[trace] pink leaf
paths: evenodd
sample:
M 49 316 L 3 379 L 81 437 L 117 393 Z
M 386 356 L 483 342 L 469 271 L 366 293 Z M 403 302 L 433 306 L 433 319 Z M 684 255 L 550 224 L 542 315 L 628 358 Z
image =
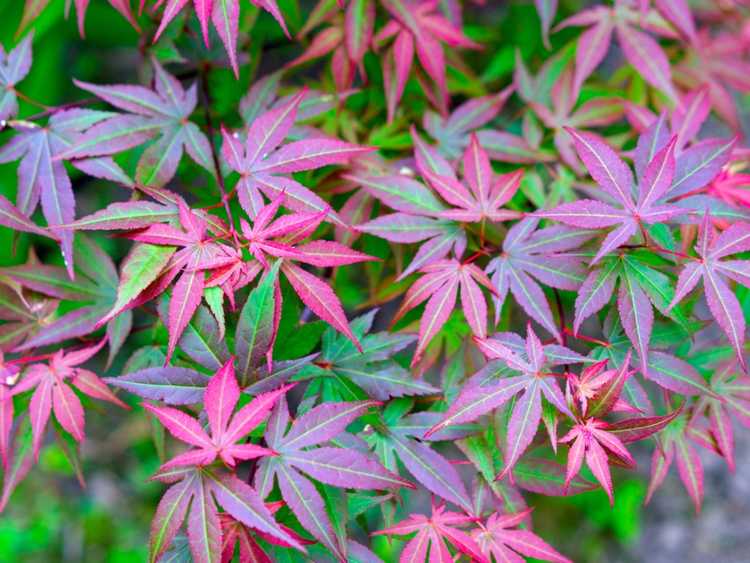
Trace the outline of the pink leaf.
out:
M 193 418 L 179 410 L 169 407 L 156 407 L 144 402 L 143 407 L 156 416 L 159 420 L 171 434 L 180 440 L 200 448 L 211 448 L 211 441 L 209 437 L 198 422 Z
M 309 307 L 315 314 L 348 337 L 360 348 L 359 342 L 351 331 L 340 301 L 331 288 L 324 282 L 297 266 L 288 263 L 283 265 L 282 269 L 293 288 L 305 305 Z
M 336 242 L 321 240 L 317 240 L 297 247 L 297 250 L 303 255 L 298 258 L 299 261 L 319 267 L 334 267 L 344 265 L 377 260 L 377 258 L 372 257 L 352 249 L 342 244 Z
M 279 446 L 287 450 L 298 450 L 307 446 L 323 443 L 332 439 L 345 430 L 348 425 L 362 415 L 368 408 L 380 404 L 375 401 L 360 401 L 356 402 L 327 403 L 315 407 L 297 419 L 289 432 Z
M 672 84 L 670 66 L 668 58 L 657 42 L 649 35 L 624 24 L 617 24 L 617 31 L 619 42 L 627 59 L 643 77 L 646 81 L 666 94 L 673 100 L 677 100 L 677 95 Z
M 629 210 L 633 208 L 632 196 L 633 178 L 631 170 L 620 158 L 609 145 L 602 140 L 598 135 L 584 132 L 579 132 L 570 128 L 565 129 L 572 136 L 578 155 L 581 159 L 594 180 L 607 192 L 615 198 L 622 205 Z
M 426 305 L 420 324 L 418 345 L 412 361 L 412 366 L 418 362 L 432 338 L 438 333 L 448 319 L 454 308 L 458 289 L 458 279 L 454 277 L 450 279 L 431 296 Z
M 52 410 L 52 399 L 53 387 L 51 381 L 45 377 L 39 384 L 33 394 L 29 406 L 29 415 L 32 429 L 33 441 L 34 457 L 38 460 L 41 444 L 49 417 Z
M 283 397 L 290 386 L 286 386 L 273 391 L 261 394 L 257 396 L 248 404 L 242 407 L 233 417 L 225 435 L 226 442 L 231 443 L 235 442 L 245 436 L 253 429 L 259 425 L 268 415 L 278 400 Z
M 181 276 L 174 287 L 169 306 L 169 337 L 168 350 L 165 363 L 169 363 L 178 341 L 193 315 L 200 304 L 203 294 L 205 275 L 204 271 L 192 271 L 188 269 Z
M 232 413 L 239 399 L 240 391 L 235 377 L 233 360 L 230 360 L 212 376 L 207 385 L 204 396 L 204 403 L 211 430 L 211 435 L 218 441 L 222 440 Z
M 532 383 L 525 391 L 521 399 L 517 401 L 513 409 L 508 426 L 505 466 L 500 476 L 507 474 L 513 467 L 534 438 L 541 418 L 541 395 L 539 385 Z
M 285 145 L 276 151 L 254 169 L 258 172 L 264 172 L 276 174 L 296 172 L 319 168 L 323 166 L 348 162 L 352 158 L 374 150 L 367 147 L 362 147 L 334 139 L 321 138 L 319 139 L 307 139 L 290 143 Z
M 215 28 L 224 45 L 230 60 L 235 76 L 239 76 L 239 71 L 237 57 L 237 42 L 239 22 L 239 2 L 236 0 L 214 0 L 212 15 L 212 20 Z
M 585 80 L 598 66 L 604 58 L 609 48 L 614 27 L 614 23 L 606 13 L 602 18 L 580 36 L 576 53 L 576 65 L 574 85 L 575 91 L 579 91 Z

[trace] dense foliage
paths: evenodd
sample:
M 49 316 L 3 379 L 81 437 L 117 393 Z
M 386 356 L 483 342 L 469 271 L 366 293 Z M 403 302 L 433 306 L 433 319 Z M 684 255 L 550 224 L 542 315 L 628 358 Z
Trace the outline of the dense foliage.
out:
M 747 374 L 745 315 L 750 313 L 750 182 L 743 101 L 750 90 L 750 12 L 743 1 L 619 0 L 594 4 L 535 0 L 535 10 L 492 0 L 321 0 L 317 5 L 295 0 L 74 0 L 26 0 L 15 38 L 8 34 L 0 58 L 0 161 L 17 180 L 0 195 L 3 264 L 0 270 L 0 453 L 3 481 L 1 511 L 48 447 L 61 449 L 80 477 L 88 413 L 132 410 L 125 418 L 150 419 L 161 465 L 152 477 L 164 487 L 150 527 L 150 561 L 244 561 L 472 561 L 569 560 L 533 530 L 531 497 L 573 495 L 600 488 L 616 503 L 619 475 L 636 467 L 635 450 L 652 452 L 650 499 L 674 466 L 697 511 L 705 494 L 700 448 L 719 454 L 733 471 L 735 421 L 750 428 L 750 379 Z M 108 22 L 128 21 L 134 41 L 114 72 L 84 70 L 70 77 L 69 99 L 51 102 L 27 94 L 24 82 L 37 63 L 34 32 L 54 10 L 73 9 L 81 37 L 94 4 Z M 508 37 L 515 24 L 521 13 L 534 13 L 533 37 Z M 111 83 L 78 79 L 122 75 Z

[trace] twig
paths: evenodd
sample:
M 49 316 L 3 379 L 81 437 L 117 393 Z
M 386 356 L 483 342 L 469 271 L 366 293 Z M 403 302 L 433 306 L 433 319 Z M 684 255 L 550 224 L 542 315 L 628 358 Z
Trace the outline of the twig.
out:
M 562 344 L 567 346 L 567 336 L 564 329 L 566 325 L 564 309 L 562 303 L 560 294 L 557 288 L 553 288 L 554 296 L 555 294 L 556 305 L 558 313 L 561 332 Z
M 232 235 L 236 243 L 238 243 L 234 220 L 229 203 L 229 197 L 226 191 L 223 175 L 221 173 L 220 163 L 214 139 L 215 135 L 215 131 L 210 109 L 211 101 L 210 87 L 208 81 L 208 75 L 209 65 L 204 65 L 201 69 L 200 76 L 201 80 L 202 100 L 205 114 L 206 124 L 210 142 L 212 158 L 214 165 L 216 175 L 217 183 L 220 189 L 221 197 L 230 227 Z

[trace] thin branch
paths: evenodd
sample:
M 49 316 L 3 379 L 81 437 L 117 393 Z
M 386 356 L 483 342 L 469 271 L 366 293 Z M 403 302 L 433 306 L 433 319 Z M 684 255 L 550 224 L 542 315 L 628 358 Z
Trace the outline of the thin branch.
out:
M 209 87 L 208 76 L 209 66 L 206 65 L 201 68 L 200 78 L 202 94 L 202 102 L 204 109 L 206 123 L 211 149 L 211 153 L 216 175 L 217 182 L 221 194 L 221 198 L 235 243 L 238 243 L 234 220 L 229 203 L 229 195 L 227 194 L 223 176 L 221 173 L 221 168 L 215 141 L 215 130 L 210 110 L 211 100 L 210 85 Z
M 554 292 L 557 310 L 559 318 L 560 331 L 563 345 L 567 346 L 567 335 L 564 330 L 566 325 L 565 314 L 560 294 L 557 288 L 553 288 L 553 292 Z

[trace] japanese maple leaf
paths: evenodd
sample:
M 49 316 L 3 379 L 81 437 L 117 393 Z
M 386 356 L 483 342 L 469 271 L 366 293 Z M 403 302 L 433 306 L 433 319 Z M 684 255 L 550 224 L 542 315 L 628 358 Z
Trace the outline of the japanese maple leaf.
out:
M 573 83 L 575 91 L 579 91 L 586 78 L 598 67 L 608 52 L 613 32 L 616 32 L 619 44 L 627 61 L 637 70 L 644 80 L 673 99 L 678 99 L 672 82 L 669 59 L 660 46 L 650 35 L 636 28 L 634 24 L 639 24 L 665 37 L 675 37 L 669 25 L 654 12 L 642 17 L 627 2 L 616 2 L 613 7 L 598 6 L 584 10 L 566 19 L 557 26 L 557 30 L 573 26 L 584 26 L 589 28 L 579 37 L 576 55 L 576 65 Z
M 629 351 L 619 370 L 611 369 L 607 370 L 607 360 L 603 360 L 587 366 L 582 369 L 580 375 L 572 373 L 566 374 L 570 392 L 569 405 L 572 399 L 573 410 L 581 417 L 587 417 L 593 412 L 598 414 L 614 411 L 629 410 L 633 408 L 620 399 L 619 395 L 631 374 L 627 369 L 630 359 Z
M 240 8 L 240 0 L 192 0 L 193 7 L 198 18 L 205 44 L 209 45 L 209 23 L 211 23 L 222 41 L 228 54 L 233 71 L 238 77 L 239 73 L 237 58 L 237 41 L 239 28 Z M 169 24 L 190 0 L 154 0 L 155 9 L 164 4 L 164 11 L 161 18 L 160 24 L 153 41 L 156 42 Z M 261 8 L 270 13 L 282 28 L 285 34 L 289 37 L 289 33 L 277 2 L 277 0 L 249 0 L 256 6 Z M 142 0 L 142 5 L 146 1 Z
M 382 0 L 382 4 L 392 18 L 374 37 L 374 44 L 379 47 L 394 39 L 383 60 L 383 71 L 389 122 L 393 120 L 397 106 L 403 94 L 414 60 L 415 53 L 423 70 L 437 88 L 437 94 L 430 94 L 430 86 L 425 84 L 424 92 L 441 113 L 447 113 L 448 97 L 446 78 L 446 68 L 442 43 L 451 47 L 480 48 L 480 46 L 469 39 L 440 14 L 436 13 L 437 2 L 416 0 Z
M 103 86 L 77 81 L 76 85 L 127 113 L 115 114 L 91 128 L 58 156 L 64 159 L 112 155 L 142 144 L 153 137 L 157 137 L 156 141 L 148 146 L 139 159 L 136 171 L 136 180 L 140 185 L 160 187 L 172 180 L 185 150 L 198 165 L 215 174 L 209 141 L 200 128 L 188 120 L 197 105 L 197 87 L 195 83 L 187 90 L 153 58 L 154 89 L 132 85 Z
M 472 223 L 484 221 L 499 222 L 519 218 L 520 212 L 501 209 L 517 192 L 524 170 L 498 176 L 494 175 L 487 153 L 481 146 L 477 137 L 474 133 L 462 158 L 463 170 L 463 183 L 458 181 L 456 174 L 448 162 L 420 142 L 414 142 L 417 147 L 416 158 L 418 169 L 429 185 L 447 202 L 455 208 L 441 212 L 438 216 L 461 222 Z M 417 137 L 416 131 L 412 129 L 412 137 Z
M 46 127 L 24 122 L 17 126 L 17 133 L 0 150 L 0 164 L 20 159 L 18 171 L 18 188 L 15 205 L 22 216 L 30 217 L 39 205 L 53 235 L 58 239 L 70 277 L 74 277 L 73 242 L 73 231 L 66 227 L 75 220 L 75 201 L 71 181 L 62 161 L 64 153 L 84 135 L 86 130 L 111 117 L 111 113 L 80 109 L 57 111 L 50 117 Z M 72 163 L 77 167 L 95 177 L 127 183 L 126 176 L 110 158 L 86 158 Z
M 432 111 L 426 111 L 422 121 L 425 131 L 436 141 L 438 149 L 442 155 L 451 160 L 459 158 L 470 142 L 470 134 L 490 122 L 499 114 L 505 103 L 514 90 L 514 86 L 510 86 L 496 94 L 473 98 L 465 102 L 452 111 L 448 117 L 444 117 Z
M 242 220 L 242 234 L 248 250 L 257 261 L 249 263 L 243 261 L 237 254 L 226 269 L 219 269 L 207 285 L 228 285 L 227 291 L 232 291 L 251 281 L 261 269 L 271 267 L 267 257 L 280 259 L 280 269 L 302 301 L 317 315 L 336 329 L 348 336 L 359 347 L 358 342 L 351 332 L 341 303 L 329 285 L 294 263 L 296 261 L 320 267 L 333 267 L 375 259 L 351 249 L 340 243 L 322 240 L 298 244 L 315 230 L 328 214 L 328 208 L 313 213 L 301 212 L 284 215 L 273 220 L 281 205 L 288 201 L 288 193 L 282 192 L 269 204 L 259 209 L 252 226 Z M 281 295 L 277 288 L 276 303 L 280 311 Z M 277 314 L 274 319 L 274 326 L 278 325 L 279 318 Z
M 142 301 L 155 297 L 167 288 L 176 277 L 180 275 L 173 288 L 170 302 L 168 326 L 169 338 L 166 362 L 170 361 L 178 340 L 202 300 L 205 284 L 205 271 L 220 268 L 229 264 L 234 260 L 232 249 L 218 242 L 212 242 L 208 232 L 208 223 L 179 200 L 179 220 L 183 230 L 164 224 L 154 224 L 139 232 L 128 235 L 132 240 L 151 245 L 161 245 L 165 248 L 167 261 L 164 268 L 155 267 L 155 272 L 148 272 L 155 277 L 161 273 L 161 280 L 153 290 L 149 291 L 147 286 L 138 297 Z M 133 301 L 123 302 L 121 290 L 111 311 L 101 319 L 100 324 L 109 320 L 126 308 L 132 307 Z M 175 247 L 180 248 L 175 253 Z
M 566 133 L 565 128 L 569 127 L 579 130 L 610 125 L 618 121 L 623 116 L 623 103 L 621 99 L 610 97 L 596 97 L 584 103 L 576 109 L 579 92 L 573 88 L 573 70 L 569 65 L 551 90 L 551 108 L 532 100 L 527 100 L 546 127 L 554 131 L 554 144 L 562 160 L 578 173 L 582 172 L 580 162 L 576 156 L 571 136 Z
M 50 0 L 25 0 L 24 9 L 21 22 L 18 29 L 19 33 L 26 28 L 41 15 L 44 10 L 49 4 Z M 108 3 L 124 17 L 138 31 L 140 31 L 130 6 L 130 0 L 108 0 Z M 76 11 L 78 27 L 81 37 L 85 36 L 84 29 L 85 17 L 90 1 L 91 0 L 73 0 Z M 66 19 L 68 14 L 68 9 L 71 2 L 66 3 Z
M 647 504 L 651 499 L 653 495 L 663 482 L 673 462 L 676 461 L 679 475 L 684 486 L 695 506 L 696 512 L 700 511 L 703 496 L 704 480 L 703 465 L 694 444 L 706 445 L 711 449 L 717 448 L 712 436 L 705 430 L 689 419 L 689 415 L 683 415 L 674 420 L 658 437 L 658 447 L 654 448 L 651 464 L 651 476 L 646 499 Z
M 584 460 L 609 497 L 610 503 L 614 503 L 611 474 L 610 475 L 608 456 L 613 455 L 623 464 L 629 467 L 635 467 L 635 461 L 622 442 L 613 434 L 607 431 L 611 426 L 606 422 L 592 417 L 575 424 L 571 430 L 559 441 L 563 443 L 572 443 L 568 457 L 568 464 L 566 478 L 566 483 L 577 475 L 580 470 Z
M 277 405 L 269 422 L 265 435 L 266 444 L 276 452 L 276 457 L 263 459 L 259 464 L 255 479 L 255 487 L 264 498 L 270 492 L 275 478 L 278 482 L 283 499 L 305 529 L 340 560 L 346 561 L 346 547 L 338 540 L 326 511 L 324 500 L 304 473 L 316 480 L 335 487 L 361 489 L 386 489 L 411 485 L 396 474 L 385 469 L 371 455 L 355 450 L 322 445 L 334 439 L 345 430 L 348 425 L 378 403 L 374 401 L 327 403 L 315 407 L 298 417 L 287 431 L 289 414 L 286 402 L 282 400 Z
M 410 372 L 393 359 L 393 355 L 413 343 L 416 337 L 408 334 L 390 334 L 386 332 L 370 332 L 377 309 L 373 310 L 365 315 L 353 320 L 351 324 L 352 332 L 363 347 L 361 352 L 356 349 L 352 342 L 343 337 L 330 328 L 323 335 L 320 355 L 316 357 L 313 364 L 306 368 L 303 373 L 309 378 L 327 377 L 337 383 L 343 378 L 362 388 L 370 398 L 384 401 L 392 397 L 433 394 L 440 391 L 423 380 L 415 378 Z M 349 385 L 341 384 L 342 389 L 350 396 L 351 392 Z
M 208 419 L 210 434 L 206 432 L 198 421 L 179 410 L 171 407 L 158 407 L 144 402 L 144 408 L 156 416 L 168 431 L 176 438 L 192 446 L 190 450 L 176 456 L 161 466 L 160 471 L 166 471 L 177 467 L 209 465 L 219 459 L 232 469 L 237 462 L 275 454 L 273 450 L 250 443 L 243 443 L 246 436 L 266 418 L 275 404 L 289 388 L 283 387 L 271 392 L 259 395 L 233 415 L 240 396 L 240 390 L 235 376 L 233 359 L 229 359 L 211 378 L 206 386 L 203 402 Z
M 92 240 L 84 236 L 78 236 L 74 250 L 77 278 L 71 282 L 63 268 L 35 263 L 7 268 L 2 272 L 23 287 L 54 298 L 70 301 L 80 306 L 48 320 L 17 344 L 13 351 L 23 351 L 49 345 L 84 336 L 96 329 L 100 320 L 111 308 L 115 300 L 118 281 L 117 270 L 111 258 Z M 109 349 L 108 366 L 120 349 L 130 331 L 132 324 L 132 311 L 124 311 L 121 315 L 108 321 L 106 328 Z M 37 312 L 45 311 L 42 306 L 41 310 L 28 310 L 26 318 L 37 318 Z
M 727 278 L 750 288 L 750 260 L 720 260 L 728 256 L 750 250 L 750 224 L 739 222 L 733 224 L 717 236 L 711 222 L 709 213 L 705 213 L 699 232 L 695 250 L 700 258 L 688 262 L 679 275 L 674 297 L 670 305 L 670 309 L 695 288 L 699 281 L 703 278 L 706 301 L 714 318 L 728 338 L 743 368 L 745 364 L 743 349 L 745 338 L 745 321 L 742 308 L 737 298 L 727 283 Z
M 519 555 L 545 561 L 551 561 L 559 563 L 570 563 L 570 560 L 559 553 L 536 534 L 527 529 L 519 529 L 518 526 L 528 519 L 532 509 L 527 509 L 514 514 L 492 514 L 484 524 L 480 523 L 478 527 L 472 531 L 471 536 L 487 559 L 493 558 L 498 561 L 520 562 L 524 560 Z
M 556 345 L 543 346 L 529 324 L 525 343 L 514 334 L 481 340 L 476 339 L 479 349 L 490 359 L 498 359 L 518 375 L 513 375 L 485 385 L 477 375 L 465 385 L 440 422 L 430 429 L 428 435 L 448 426 L 475 420 L 479 417 L 504 404 L 523 391 L 523 395 L 514 404 L 508 426 L 505 454 L 505 467 L 499 477 L 507 475 L 531 443 L 542 419 L 542 396 L 556 409 L 569 417 L 573 416 L 555 379 L 558 374 L 547 371 L 551 366 L 584 361 L 582 356 L 564 347 Z
M 376 4 L 374 0 L 356 0 L 349 2 L 343 14 L 335 4 L 323 0 L 316 5 L 297 37 L 303 37 L 310 30 L 322 22 L 329 22 L 330 26 L 323 29 L 311 40 L 309 46 L 302 54 L 286 66 L 293 67 L 332 53 L 331 70 L 337 91 L 341 93 L 351 88 L 355 74 L 358 68 L 363 80 L 367 79 L 363 62 L 365 53 L 369 50 L 373 35 Z
M 636 253 L 624 253 L 618 257 L 609 257 L 602 260 L 599 266 L 591 270 L 579 290 L 576 298 L 573 331 L 577 335 L 584 320 L 604 308 L 610 301 L 617 289 L 617 310 L 622 328 L 638 354 L 641 371 L 648 378 L 651 373 L 650 356 L 649 352 L 651 336 L 654 328 L 654 308 L 685 327 L 688 321 L 683 310 L 668 307 L 674 295 L 673 282 L 667 275 L 653 267 L 644 257 Z
M 57 318 L 58 300 L 43 294 L 27 290 L 22 284 L 17 284 L 21 287 L 13 287 L 17 282 L 11 278 L 6 278 L 11 283 L 0 285 L 0 300 L 3 304 L 0 313 L 0 319 L 4 321 L 0 328 L 0 350 L 8 352 L 20 345 L 27 339 L 32 338 L 37 332 L 50 324 Z M 63 279 L 67 279 L 67 273 L 62 269 Z
M 569 377 L 568 381 L 575 390 L 575 395 L 568 395 L 568 401 L 577 419 L 569 432 L 559 442 L 571 444 L 568 456 L 566 475 L 566 487 L 578 475 L 584 460 L 609 497 L 610 503 L 615 503 L 609 462 L 628 468 L 635 468 L 635 461 L 624 444 L 644 439 L 658 432 L 670 424 L 680 412 L 680 408 L 667 416 L 638 417 L 610 423 L 602 419 L 609 414 L 622 409 L 623 403 L 621 397 L 625 384 L 634 372 L 629 369 L 630 352 L 617 370 L 601 371 L 601 363 L 585 369 L 579 379 Z M 588 369 L 595 373 L 585 373 Z M 628 406 L 627 410 L 636 410 Z
M 84 411 L 80 401 L 70 384 L 83 393 L 93 398 L 110 402 L 126 409 L 130 408 L 112 393 L 104 382 L 94 373 L 79 366 L 93 357 L 104 344 L 103 340 L 98 344 L 70 352 L 61 349 L 54 353 L 48 364 L 32 364 L 26 369 L 22 378 L 12 389 L 13 396 L 34 389 L 29 406 L 29 415 L 32 427 L 34 456 L 38 459 L 45 428 L 52 412 L 63 429 L 79 442 L 84 440 Z
M 520 401 L 515 404 L 508 430 L 505 465 L 500 478 L 510 471 L 533 439 L 542 416 L 542 395 L 546 398 L 553 407 L 567 416 L 572 416 L 557 385 L 552 379 L 560 374 L 551 373 L 549 369 L 559 364 L 586 361 L 582 356 L 562 346 L 556 345 L 543 346 L 529 326 L 526 342 L 515 334 L 498 333 L 494 338 L 482 340 L 475 339 L 481 350 L 488 358 L 501 360 L 489 364 L 468 380 L 439 422 L 427 432 L 427 437 L 449 426 L 475 420 L 479 417 L 504 404 L 521 391 L 525 391 Z M 514 371 L 521 371 L 523 375 L 496 378 L 498 373 L 508 374 L 504 369 L 498 371 L 498 364 L 504 364 Z M 555 427 L 551 426 L 547 429 L 554 435 Z
M 479 285 L 492 290 L 492 284 L 484 272 L 474 264 L 460 262 L 454 259 L 439 261 L 420 270 L 424 275 L 409 288 L 394 318 L 394 323 L 412 309 L 426 301 L 425 309 L 420 322 L 418 344 L 412 360 L 412 367 L 418 363 L 428 344 L 441 329 L 452 312 L 460 289 L 462 310 L 473 333 L 479 338 L 485 338 L 487 333 L 487 303 Z
M 688 88 L 695 88 L 704 85 L 708 87 L 711 104 L 717 113 L 735 130 L 740 130 L 739 111 L 734 100 L 733 89 L 745 93 L 750 91 L 750 65 L 744 56 L 744 44 L 734 36 L 726 33 L 715 36 L 707 28 L 698 32 L 693 42 L 686 51 L 687 55 L 675 66 L 675 81 Z
M 463 228 L 455 221 L 439 218 L 440 213 L 447 210 L 446 206 L 437 198 L 429 188 L 406 174 L 393 174 L 372 176 L 363 175 L 346 175 L 345 179 L 362 186 L 363 190 L 397 212 L 381 216 L 357 226 L 358 231 L 368 233 L 398 244 L 423 242 L 411 261 L 397 279 L 400 280 L 423 267 L 428 266 L 443 259 L 452 252 L 457 259 L 462 257 L 467 245 L 467 238 Z
M 284 73 L 279 71 L 268 74 L 255 81 L 245 95 L 241 99 L 239 105 L 239 112 L 244 124 L 248 127 L 259 117 L 267 111 L 288 105 L 299 94 L 294 92 L 282 96 L 279 91 Z M 343 92 L 334 97 L 322 90 L 308 89 L 304 97 L 298 105 L 293 124 L 286 135 L 287 140 L 301 140 L 307 138 L 319 138 L 327 135 L 322 131 L 302 122 L 319 117 L 337 106 L 344 98 Z
M 505 130 L 491 129 L 483 129 L 477 132 L 480 142 L 493 160 L 512 163 L 533 164 L 540 162 L 555 162 L 559 159 L 554 152 L 542 147 L 542 131 L 534 112 L 524 112 L 522 120 L 522 130 L 520 135 Z M 547 107 L 552 107 L 552 91 L 559 83 L 562 72 L 567 66 L 570 55 L 563 51 L 547 59 L 536 75 L 532 75 L 523 60 L 520 51 L 516 51 L 513 88 L 525 102 Z
M 232 562 L 234 555 L 235 547 L 239 545 L 239 560 L 243 562 L 273 563 L 273 561 L 256 539 L 260 538 L 269 544 L 284 547 L 294 547 L 288 543 L 270 534 L 247 526 L 227 513 L 223 513 L 219 515 L 222 537 L 222 547 L 221 562 Z M 280 524 L 280 528 L 300 545 L 315 543 L 306 540 L 288 527 Z M 275 503 L 265 503 L 268 509 L 273 515 L 284 505 L 280 501 Z
M 642 184 L 649 162 L 675 139 L 674 156 L 674 173 L 669 187 L 660 197 L 658 204 L 672 202 L 678 206 L 702 214 L 707 208 L 718 217 L 724 215 L 731 219 L 737 219 L 737 213 L 713 197 L 706 197 L 702 192 L 710 191 L 710 183 L 717 178 L 735 155 L 736 138 L 709 138 L 698 141 L 697 137 L 710 112 L 708 89 L 703 88 L 685 94 L 680 105 L 672 112 L 668 120 L 665 112 L 658 116 L 643 112 L 641 108 L 629 112 L 629 120 L 642 122 L 639 126 L 643 132 L 640 136 L 633 154 L 637 181 Z M 681 220 L 691 221 L 690 217 Z
M 720 367 L 713 372 L 710 388 L 717 396 L 704 395 L 700 396 L 696 404 L 695 411 L 701 413 L 706 413 L 709 421 L 709 429 L 715 440 L 718 449 L 732 472 L 736 467 L 734 455 L 734 433 L 732 419 L 736 418 L 743 426 L 750 428 L 750 377 L 738 372 L 735 360 Z
M 253 396 L 273 391 L 293 377 L 316 356 L 310 355 L 289 361 L 276 361 L 269 367 L 267 360 L 272 350 L 274 334 L 272 318 L 274 314 L 273 289 L 277 280 L 272 270 L 250 293 L 240 312 L 235 331 L 233 345 L 235 373 L 238 383 L 245 393 Z M 203 399 L 208 378 L 200 372 L 190 367 L 154 365 L 130 371 L 118 377 L 108 378 L 107 383 L 149 400 L 156 400 L 168 405 L 190 405 L 200 403 Z M 211 371 L 218 371 L 231 357 L 225 335 L 221 334 L 219 322 L 206 305 L 200 305 L 178 343 L 183 354 L 197 365 Z M 166 323 L 168 316 L 168 299 L 163 299 L 158 306 L 159 317 Z
M 0 457 L 4 473 L 7 474 L 11 457 L 12 430 L 14 417 L 13 390 L 12 386 L 15 385 L 20 375 L 21 367 L 13 363 L 5 361 L 4 354 L 0 350 Z
M 152 478 L 171 485 L 164 494 L 157 507 L 151 527 L 150 544 L 150 561 L 159 561 L 177 535 L 183 523 L 187 518 L 187 534 L 193 562 L 209 563 L 221 561 L 226 541 L 231 542 L 235 535 L 233 530 L 224 524 L 228 517 L 255 531 L 259 535 L 276 544 L 295 548 L 304 552 L 304 548 L 294 535 L 276 522 L 273 515 L 256 490 L 235 475 L 220 468 L 205 466 L 201 467 L 180 467 L 160 471 Z M 220 515 L 216 505 L 226 511 Z
M 373 432 L 363 435 L 364 439 L 386 468 L 395 473 L 399 471 L 398 459 L 420 485 L 432 493 L 457 506 L 467 513 L 473 513 L 474 507 L 466 487 L 453 462 L 434 449 L 430 443 L 447 440 L 454 440 L 476 432 L 476 427 L 453 428 L 427 436 L 425 432 L 438 421 L 439 413 L 426 411 L 412 414 L 408 414 L 414 403 L 409 397 L 390 401 L 382 413 L 381 424 L 375 425 Z
M 316 169 L 328 165 L 347 162 L 350 158 L 373 150 L 330 138 L 309 138 L 282 145 L 294 123 L 299 106 L 306 93 L 302 91 L 291 99 L 287 104 L 265 112 L 254 120 L 247 130 L 246 139 L 244 143 L 235 135 L 223 130 L 224 141 L 222 151 L 224 158 L 231 169 L 241 173 L 236 189 L 241 206 L 251 218 L 255 218 L 264 204 L 262 193 L 272 200 L 282 193 L 286 195 L 286 205 L 293 210 L 318 212 L 330 208 L 320 197 L 288 175 L 294 172 Z M 332 210 L 329 214 L 331 220 L 343 224 Z
M 18 105 L 17 96 L 14 87 L 19 82 L 28 74 L 32 63 L 32 44 L 33 34 L 29 34 L 12 50 L 7 55 L 0 44 L 0 121 L 5 121 L 18 114 Z
M 398 276 L 399 280 L 424 267 L 430 266 L 446 257 L 452 249 L 456 258 L 460 259 L 466 247 L 466 235 L 460 222 L 468 223 L 488 221 L 499 222 L 520 217 L 521 213 L 501 208 L 515 195 L 520 183 L 522 171 L 499 175 L 494 174 L 487 156 L 475 136 L 467 148 L 463 160 L 463 176 L 468 188 L 458 181 L 454 168 L 435 148 L 423 142 L 416 131 L 412 130 L 417 168 L 433 190 L 401 173 L 380 176 L 348 175 L 344 177 L 362 186 L 365 190 L 398 212 L 379 217 L 357 227 L 361 231 L 370 233 L 395 243 L 410 243 L 424 241 L 407 268 Z M 434 195 L 433 191 L 454 208 L 449 208 Z
M 438 505 L 432 504 L 432 514 L 428 517 L 421 514 L 412 514 L 405 520 L 391 527 L 377 531 L 372 535 L 393 535 L 402 536 L 417 533 L 404 547 L 398 560 L 402 563 L 406 563 L 414 561 L 425 561 L 434 562 L 451 561 L 455 558 L 448 549 L 448 545 L 454 546 L 458 553 L 469 556 L 473 562 L 489 563 L 490 559 L 483 554 L 481 548 L 471 536 L 460 528 L 474 523 L 475 519 L 465 514 L 453 512 L 446 509 L 444 504 Z
M 674 150 L 676 142 L 675 137 L 649 161 L 638 183 L 638 198 L 633 197 L 634 181 L 632 171 L 608 145 L 596 135 L 567 128 L 573 139 L 577 152 L 590 174 L 604 192 L 603 197 L 608 200 L 614 200 L 621 208 L 614 207 L 608 203 L 589 199 L 582 199 L 572 203 L 563 204 L 553 209 L 536 212 L 535 216 L 557 220 L 574 227 L 600 229 L 616 226 L 605 238 L 591 263 L 595 264 L 605 256 L 623 245 L 645 225 L 663 223 L 687 211 L 673 205 L 659 203 L 659 199 L 671 188 L 675 170 Z
M 734 206 L 750 207 L 750 178 L 750 174 L 730 171 L 725 169 L 708 185 L 706 190 L 708 194 Z
M 485 271 L 490 277 L 496 293 L 492 295 L 495 303 L 495 322 L 499 320 L 501 310 L 509 291 L 528 315 L 540 324 L 559 341 L 561 336 L 547 299 L 537 280 L 545 285 L 560 289 L 576 291 L 586 277 L 581 256 L 571 252 L 592 237 L 593 232 L 561 226 L 555 226 L 537 230 L 539 219 L 529 216 L 511 227 L 503 240 L 502 253 L 488 262 Z

